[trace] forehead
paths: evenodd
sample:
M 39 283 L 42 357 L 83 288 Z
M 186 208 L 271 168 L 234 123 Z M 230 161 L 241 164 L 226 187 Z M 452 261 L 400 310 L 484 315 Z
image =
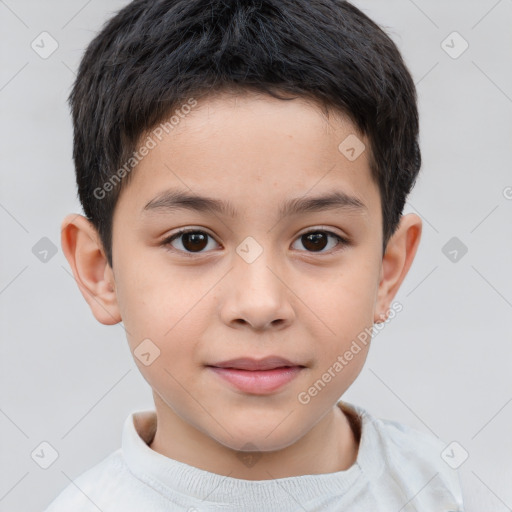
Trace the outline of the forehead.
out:
M 141 144 L 150 136 L 155 143 L 147 155 L 142 158 L 133 171 L 132 179 L 120 197 L 119 202 L 142 215 L 148 211 L 147 205 L 162 197 L 166 191 L 179 189 L 192 195 L 229 200 L 227 204 L 231 212 L 242 210 L 257 199 L 262 208 L 276 201 L 276 212 L 283 214 L 285 200 L 307 195 L 318 196 L 330 191 L 340 192 L 371 209 L 378 200 L 378 190 L 371 176 L 368 160 L 368 143 L 348 118 L 339 113 L 326 115 L 318 105 L 303 98 L 280 100 L 267 95 L 250 93 L 243 95 L 220 94 L 197 101 L 194 107 L 182 111 L 171 129 L 155 132 L 156 128 L 141 138 Z

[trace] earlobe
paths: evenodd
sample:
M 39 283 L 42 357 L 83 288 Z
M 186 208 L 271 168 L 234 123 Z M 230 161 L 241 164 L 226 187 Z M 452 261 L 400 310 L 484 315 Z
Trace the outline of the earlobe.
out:
M 375 311 L 374 322 L 381 323 L 387 318 L 392 301 L 399 289 L 413 262 L 420 241 L 422 229 L 422 222 L 420 217 L 415 214 L 411 213 L 401 217 L 400 223 L 396 231 L 390 239 L 383 257 L 381 274 Z
M 114 276 L 104 253 L 98 233 L 90 221 L 80 214 L 69 214 L 64 219 L 61 226 L 61 245 L 66 258 L 72 270 L 75 279 L 83 296 L 89 305 L 94 316 L 101 324 L 112 325 L 121 321 L 115 288 Z

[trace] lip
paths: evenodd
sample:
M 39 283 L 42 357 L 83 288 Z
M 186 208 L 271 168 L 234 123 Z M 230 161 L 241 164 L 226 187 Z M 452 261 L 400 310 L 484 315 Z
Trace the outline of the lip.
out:
M 294 379 L 304 368 L 300 366 L 295 366 L 291 367 L 284 367 L 265 370 L 245 370 L 230 368 L 208 367 L 208 368 L 241 391 L 252 394 L 258 394 L 262 395 L 269 394 L 277 390 Z
M 212 364 L 207 366 L 210 366 L 220 368 L 230 368 L 242 370 L 256 371 L 257 370 L 269 370 L 277 368 L 303 366 L 298 363 L 289 360 L 276 355 L 272 355 L 261 359 L 257 359 L 246 357 L 238 358 Z
M 258 394 L 263 395 L 273 393 L 294 379 L 305 367 L 292 362 L 286 359 L 276 356 L 270 356 L 260 360 L 256 360 L 251 358 L 240 358 L 222 362 L 206 366 L 212 371 L 220 377 L 241 391 L 252 394 Z

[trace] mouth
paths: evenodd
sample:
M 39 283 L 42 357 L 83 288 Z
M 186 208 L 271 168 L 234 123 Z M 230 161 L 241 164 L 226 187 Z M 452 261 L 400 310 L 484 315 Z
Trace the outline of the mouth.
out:
M 305 367 L 299 363 L 288 360 L 279 356 L 269 356 L 259 360 L 247 357 L 238 358 L 212 364 L 207 366 L 219 368 L 226 368 L 250 371 L 273 370 L 273 369 L 282 368 Z
M 263 395 L 272 393 L 283 387 L 294 379 L 302 371 L 306 368 L 305 366 L 277 356 L 271 356 L 260 360 L 256 360 L 251 358 L 240 358 L 208 365 L 206 366 L 224 381 L 229 383 L 240 391 L 251 394 L 258 394 Z

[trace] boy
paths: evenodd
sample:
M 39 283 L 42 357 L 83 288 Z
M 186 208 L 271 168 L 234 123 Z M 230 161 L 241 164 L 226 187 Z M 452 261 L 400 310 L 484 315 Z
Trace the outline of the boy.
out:
M 361 407 L 339 400 L 361 371 L 369 348 L 367 331 L 396 312 L 393 300 L 412 263 L 421 237 L 421 219 L 413 214 L 402 216 L 403 206 L 419 172 L 418 119 L 414 83 L 393 41 L 374 23 L 348 2 L 331 0 L 135 0 L 114 16 L 86 49 L 70 99 L 74 124 L 74 155 L 80 199 L 87 217 L 69 214 L 62 223 L 62 245 L 77 282 L 96 319 L 103 324 L 123 323 L 135 362 L 153 390 L 156 411 L 135 412 L 126 420 L 120 449 L 79 477 L 50 505 L 47 511 L 362 511 L 462 511 L 463 507 L 457 474 L 439 457 L 445 443 L 399 423 L 377 419 Z

